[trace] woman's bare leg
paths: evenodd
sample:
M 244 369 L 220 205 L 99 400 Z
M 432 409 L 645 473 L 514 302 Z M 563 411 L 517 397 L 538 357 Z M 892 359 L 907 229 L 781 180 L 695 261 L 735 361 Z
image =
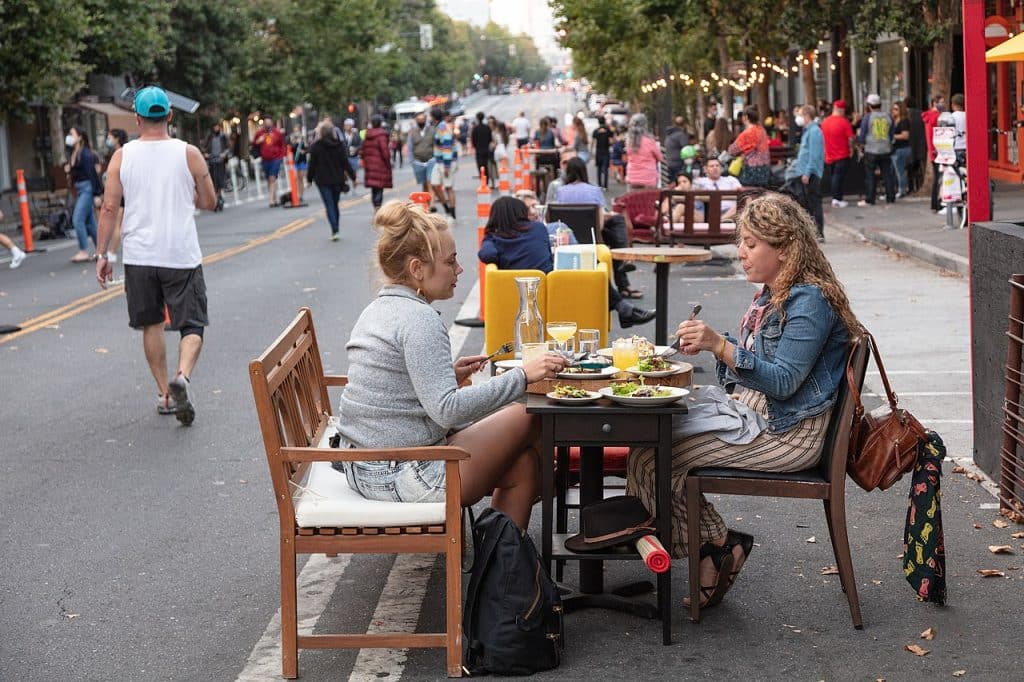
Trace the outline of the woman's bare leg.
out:
M 469 507 L 487 495 L 493 495 L 492 505 L 503 512 L 522 528 L 528 527 L 532 507 L 539 491 L 539 461 L 536 448 L 539 426 L 537 418 L 526 413 L 523 405 L 514 403 L 449 437 L 449 445 L 463 447 L 472 457 L 459 463 L 462 488 L 462 504 Z

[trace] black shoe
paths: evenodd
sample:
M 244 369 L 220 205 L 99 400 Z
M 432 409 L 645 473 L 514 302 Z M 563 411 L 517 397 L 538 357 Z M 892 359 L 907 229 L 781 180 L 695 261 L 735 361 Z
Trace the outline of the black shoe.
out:
M 456 208 L 453 204 L 449 209 L 449 213 L 453 220 L 456 219 Z
M 621 270 L 622 272 L 627 273 L 632 272 L 636 270 L 636 264 L 629 262 L 627 262 L 622 265 Z
M 645 310 L 641 308 L 634 307 L 628 315 L 624 315 L 620 314 L 620 328 L 626 329 L 638 324 L 643 324 L 653 320 L 656 316 L 656 310 Z

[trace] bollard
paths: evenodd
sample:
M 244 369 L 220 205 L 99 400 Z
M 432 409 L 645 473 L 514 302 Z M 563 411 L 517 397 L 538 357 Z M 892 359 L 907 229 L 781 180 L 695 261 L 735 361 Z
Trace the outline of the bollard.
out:
M 26 183 L 23 169 L 17 169 L 16 173 L 18 193 L 18 197 L 24 244 L 24 252 L 29 253 L 34 251 L 33 247 L 31 217 L 29 208 Z
M 412 192 L 409 196 L 409 200 L 421 207 L 425 212 L 429 212 L 431 201 L 431 196 L 429 192 L 424 192 L 420 191 L 418 192 Z
M 486 168 L 480 167 L 480 183 L 477 189 L 477 250 L 481 248 L 490 214 L 491 202 L 491 192 L 487 182 Z M 456 324 L 469 327 L 484 327 L 485 275 L 485 265 L 481 260 L 478 264 L 479 297 L 478 318 L 464 318 L 455 320 Z
M 499 193 L 503 196 L 509 196 L 511 192 L 510 193 L 509 171 L 506 159 L 503 158 L 501 162 L 498 187 Z
M 239 165 L 239 160 L 236 158 L 231 158 L 228 163 L 231 176 L 233 194 L 234 200 L 233 205 L 238 207 L 241 203 L 238 191 L 238 178 L 237 169 Z
M 262 171 L 261 165 L 258 161 L 254 162 L 250 160 L 252 164 L 253 171 L 257 192 L 257 199 L 263 199 L 264 195 L 261 181 Z

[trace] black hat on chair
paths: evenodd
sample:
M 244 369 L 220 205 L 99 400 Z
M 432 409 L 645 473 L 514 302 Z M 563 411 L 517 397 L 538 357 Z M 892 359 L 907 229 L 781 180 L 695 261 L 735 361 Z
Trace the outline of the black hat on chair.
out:
M 628 543 L 643 536 L 655 534 L 656 530 L 654 517 L 647 510 L 637 496 L 619 496 L 610 498 L 589 505 L 581 509 L 581 532 L 566 539 L 565 546 L 575 552 L 593 551 Z

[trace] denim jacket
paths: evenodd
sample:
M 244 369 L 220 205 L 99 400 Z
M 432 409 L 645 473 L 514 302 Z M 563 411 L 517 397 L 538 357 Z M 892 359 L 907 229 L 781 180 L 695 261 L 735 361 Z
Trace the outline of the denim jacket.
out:
M 786 323 L 782 326 L 780 313 L 772 308 L 767 311 L 753 342 L 753 351 L 744 348 L 750 330 L 743 330 L 738 341 L 727 334 L 727 341 L 736 345 L 734 351 L 735 371 L 719 360 L 717 366 L 718 379 L 721 384 L 733 382 L 765 394 L 767 399 L 769 430 L 775 433 L 787 431 L 804 419 L 823 413 L 834 404 L 838 387 L 844 373 L 848 347 L 848 333 L 841 320 L 815 285 L 794 285 L 785 304 Z M 754 302 L 759 305 L 767 303 L 771 296 L 765 286 Z

